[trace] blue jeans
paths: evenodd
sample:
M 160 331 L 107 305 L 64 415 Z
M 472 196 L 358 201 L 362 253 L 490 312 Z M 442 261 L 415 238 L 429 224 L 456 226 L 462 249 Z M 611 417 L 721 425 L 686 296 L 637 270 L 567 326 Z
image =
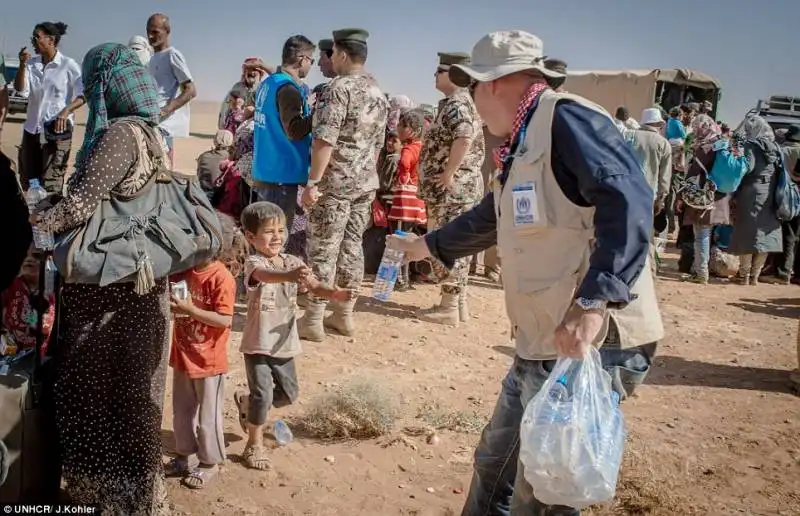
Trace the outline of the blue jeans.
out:
M 299 188 L 297 185 L 292 185 L 274 186 L 267 188 L 254 185 L 251 191 L 254 201 L 264 201 L 273 203 L 280 207 L 284 213 L 286 218 L 286 227 L 288 232 L 292 228 L 292 224 L 296 213 L 298 192 Z
M 519 430 L 525 408 L 530 400 L 537 394 L 555 365 L 555 361 L 530 361 L 516 357 L 502 384 L 502 389 L 490 422 L 484 429 L 474 459 L 474 473 L 467 499 L 461 516 L 560 516 L 579 516 L 579 510 L 563 506 L 547 506 L 534 497 L 532 488 L 524 478 L 521 465 L 518 461 L 519 451 Z
M 534 497 L 532 488 L 524 478 L 521 465 L 518 461 L 519 451 L 519 431 L 524 411 L 529 401 L 537 394 L 555 365 L 555 361 L 531 361 L 515 357 L 513 364 L 503 381 L 500 395 L 490 422 L 484 429 L 474 457 L 474 472 L 468 496 L 461 516 L 575 516 L 580 516 L 580 510 L 569 507 L 545 505 Z M 600 351 L 603 367 L 612 376 L 612 388 L 623 400 L 632 394 L 636 387 L 642 383 L 650 369 L 657 345 L 653 343 L 624 349 L 620 347 L 616 325 L 612 322 L 608 335 Z
M 709 267 L 711 236 L 713 227 L 704 225 L 695 224 L 693 227 L 694 233 L 694 256 L 693 271 L 696 275 L 707 278 L 709 275 Z

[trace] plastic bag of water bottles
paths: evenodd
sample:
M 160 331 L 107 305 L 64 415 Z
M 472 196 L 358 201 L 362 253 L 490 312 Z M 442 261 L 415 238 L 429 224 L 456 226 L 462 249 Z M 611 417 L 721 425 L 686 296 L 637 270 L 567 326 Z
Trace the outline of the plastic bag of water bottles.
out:
M 599 352 L 593 347 L 583 360 L 560 358 L 540 391 L 526 406 L 520 429 L 520 460 L 524 468 L 524 478 L 532 487 L 535 495 L 542 503 L 563 505 L 579 509 L 597 503 L 613 500 L 622 457 L 626 434 L 624 417 L 619 408 L 619 396 L 611 389 L 611 378 L 602 368 Z

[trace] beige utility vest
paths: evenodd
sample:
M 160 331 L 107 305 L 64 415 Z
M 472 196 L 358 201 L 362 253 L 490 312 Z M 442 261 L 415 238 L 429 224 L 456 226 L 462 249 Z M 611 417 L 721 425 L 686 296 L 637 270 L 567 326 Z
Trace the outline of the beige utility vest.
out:
M 515 330 L 516 352 L 523 359 L 542 360 L 555 358 L 557 354 L 553 342 L 555 331 L 573 302 L 577 288 L 587 272 L 594 243 L 594 207 L 580 207 L 567 198 L 556 180 L 551 166 L 552 124 L 554 109 L 559 100 L 568 99 L 609 116 L 603 108 L 579 96 L 547 90 L 541 96 L 535 112 L 527 128 L 526 139 L 518 147 L 504 187 L 494 181 L 494 195 L 497 220 L 497 242 L 503 265 L 503 279 L 508 316 Z M 661 340 L 664 333 L 649 260 L 631 291 L 638 297 L 622 309 L 610 309 L 608 314 L 617 324 L 623 348 Z M 600 345 L 607 332 L 607 323 L 596 344 Z

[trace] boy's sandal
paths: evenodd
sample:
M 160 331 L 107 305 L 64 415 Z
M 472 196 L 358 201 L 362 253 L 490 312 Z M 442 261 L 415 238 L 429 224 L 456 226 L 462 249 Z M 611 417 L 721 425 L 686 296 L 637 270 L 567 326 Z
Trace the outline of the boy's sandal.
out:
M 164 471 L 166 477 L 182 477 L 190 472 L 189 464 L 188 460 L 174 457 L 165 465 Z
M 187 476 L 183 478 L 182 483 L 185 487 L 192 489 L 203 489 L 209 481 L 219 473 L 219 467 L 215 465 L 214 467 L 210 468 L 196 467 Z
M 243 451 L 242 458 L 247 466 L 252 469 L 261 470 L 267 470 L 271 469 L 271 461 L 268 459 L 266 449 L 262 446 L 249 446 Z
M 248 434 L 247 425 L 247 406 L 249 400 L 247 396 L 244 392 L 240 391 L 236 391 L 234 394 L 234 400 L 237 407 L 238 413 L 238 418 L 240 426 L 244 434 Z

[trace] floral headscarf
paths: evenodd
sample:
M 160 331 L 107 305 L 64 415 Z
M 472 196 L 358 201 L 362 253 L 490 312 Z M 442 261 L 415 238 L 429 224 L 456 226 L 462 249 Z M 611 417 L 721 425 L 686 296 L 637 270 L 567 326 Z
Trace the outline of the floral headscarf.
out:
M 387 119 L 387 129 L 390 131 L 395 131 L 401 114 L 404 110 L 412 109 L 414 105 L 410 98 L 404 95 L 396 95 L 390 99 L 389 113 Z
M 691 127 L 695 135 L 693 146 L 696 147 L 712 143 L 718 139 L 721 135 L 721 130 L 717 123 L 709 116 L 704 114 L 700 114 L 695 117 L 691 124 Z
M 767 155 L 775 154 L 778 150 L 774 132 L 770 125 L 761 117 L 757 115 L 748 115 L 737 130 L 735 132 L 735 137 L 740 140 L 757 146 Z

